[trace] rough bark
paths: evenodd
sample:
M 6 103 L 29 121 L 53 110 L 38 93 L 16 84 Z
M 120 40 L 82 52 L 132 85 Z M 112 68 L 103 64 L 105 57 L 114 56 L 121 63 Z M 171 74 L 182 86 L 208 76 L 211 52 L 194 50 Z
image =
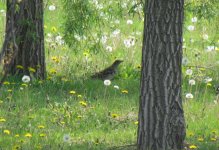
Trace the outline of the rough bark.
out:
M 183 10 L 184 0 L 148 0 L 145 9 L 145 14 L 144 33 L 142 53 L 142 63 L 141 86 L 141 91 L 139 113 L 139 118 L 138 137 L 137 141 L 139 150 L 179 150 L 183 148 L 183 143 L 185 136 L 185 125 L 184 114 L 182 105 L 181 90 L 181 71 L 182 49 L 182 36 L 183 14 Z
M 35 77 L 39 78 L 44 79 L 46 74 L 45 68 L 44 41 L 43 16 L 43 0 L 24 0 L 20 1 L 16 0 L 7 0 L 6 26 L 5 36 L 5 40 L 3 44 L 1 55 L 0 59 L 4 58 L 4 69 L 5 73 L 13 75 L 18 74 L 22 75 L 25 74 L 30 75 L 30 71 Z M 23 69 L 17 68 L 17 64 L 23 66 Z M 28 68 L 33 68 L 32 73 Z M 33 70 L 35 68 L 35 73 Z

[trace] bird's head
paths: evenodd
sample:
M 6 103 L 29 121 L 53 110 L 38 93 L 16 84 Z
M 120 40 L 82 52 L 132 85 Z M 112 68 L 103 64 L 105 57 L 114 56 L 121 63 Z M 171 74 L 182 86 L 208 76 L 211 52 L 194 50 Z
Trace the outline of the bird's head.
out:
M 119 64 L 123 62 L 123 60 L 115 60 L 113 64 L 113 66 L 118 66 Z

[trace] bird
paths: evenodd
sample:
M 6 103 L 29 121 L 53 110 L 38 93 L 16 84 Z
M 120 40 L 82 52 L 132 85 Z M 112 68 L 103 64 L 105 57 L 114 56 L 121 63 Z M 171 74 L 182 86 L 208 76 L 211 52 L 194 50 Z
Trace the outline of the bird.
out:
M 105 69 L 99 72 L 98 72 L 91 76 L 91 78 L 96 79 L 106 80 L 110 80 L 113 79 L 117 72 L 117 71 L 119 64 L 123 62 L 123 60 L 115 60 L 113 64 Z

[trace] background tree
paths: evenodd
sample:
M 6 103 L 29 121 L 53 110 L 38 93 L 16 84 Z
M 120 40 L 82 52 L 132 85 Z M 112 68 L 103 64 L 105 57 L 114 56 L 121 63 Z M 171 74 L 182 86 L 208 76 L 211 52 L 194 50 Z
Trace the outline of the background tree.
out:
M 4 58 L 4 70 L 6 74 L 10 74 L 12 75 L 19 74 L 23 75 L 24 74 L 30 74 L 30 71 L 36 78 L 45 78 L 45 65 L 44 44 L 44 40 L 43 17 L 43 0 L 24 0 L 20 1 L 16 0 L 7 0 L 6 28 L 5 33 L 5 38 L 2 49 L 1 55 L 1 59 Z
M 161 150 L 182 149 L 185 135 L 185 123 L 181 95 L 181 78 L 182 42 L 183 11 L 184 0 L 175 0 L 177 1 L 169 0 L 164 1 L 152 0 L 148 0 L 145 9 L 144 38 L 143 37 L 142 60 L 141 90 L 139 114 L 138 143 L 138 148 L 142 150 Z

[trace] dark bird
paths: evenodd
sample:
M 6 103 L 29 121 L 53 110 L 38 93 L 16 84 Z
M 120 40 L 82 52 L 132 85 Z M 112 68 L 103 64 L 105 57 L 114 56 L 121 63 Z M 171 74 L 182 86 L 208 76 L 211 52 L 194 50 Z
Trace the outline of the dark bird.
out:
M 115 60 L 113 64 L 105 69 L 99 72 L 98 72 L 91 76 L 92 78 L 97 79 L 106 80 L 106 79 L 110 80 L 114 78 L 115 74 L 117 73 L 118 65 L 124 61 L 121 60 Z

